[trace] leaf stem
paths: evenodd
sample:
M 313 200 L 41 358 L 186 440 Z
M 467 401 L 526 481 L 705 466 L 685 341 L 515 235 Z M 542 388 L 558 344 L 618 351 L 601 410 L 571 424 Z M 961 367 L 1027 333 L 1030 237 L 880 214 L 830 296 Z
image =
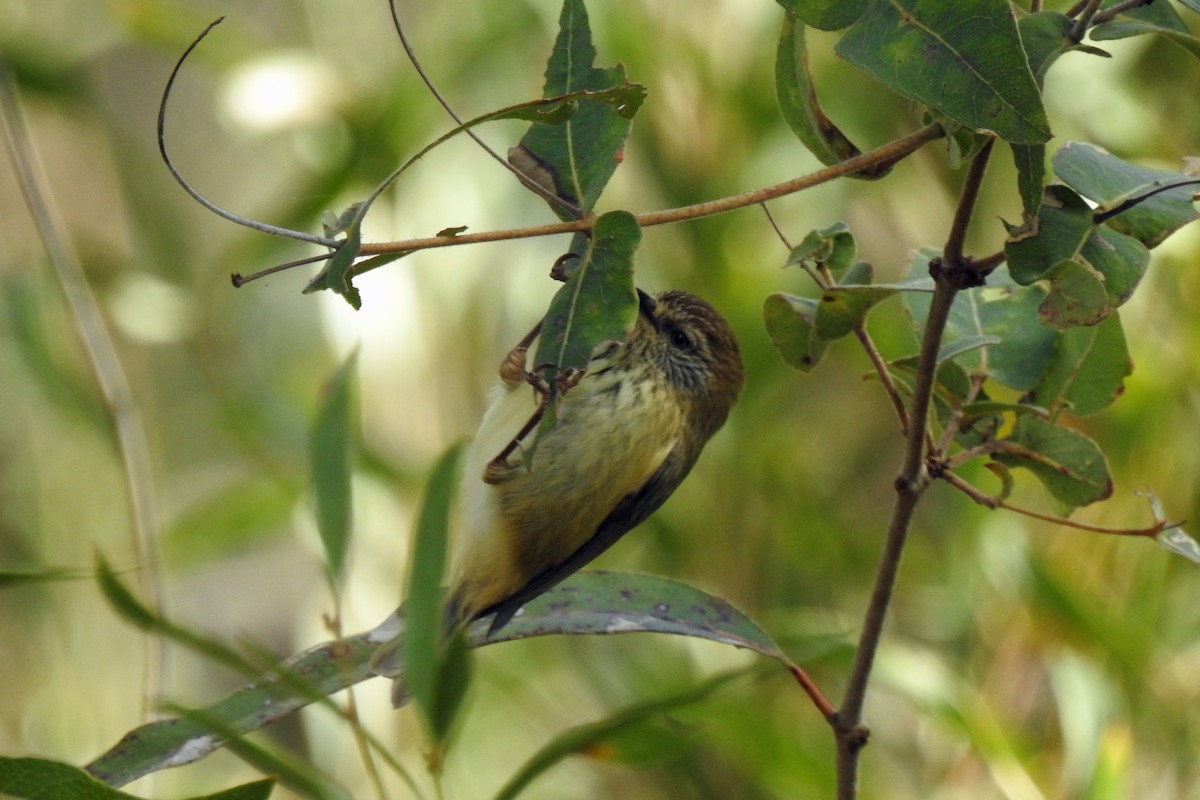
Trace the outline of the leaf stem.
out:
M 969 497 L 973 501 L 990 509 L 1003 509 L 1038 520 L 1080 530 L 1108 535 L 1153 538 L 1166 530 L 1176 527 L 1181 523 L 1169 523 L 1163 520 L 1145 528 L 1133 529 L 1112 528 L 1084 523 L 1057 516 L 1045 514 L 1011 504 L 1004 500 L 984 493 L 952 472 L 948 470 L 938 476 Z
M 336 240 L 300 231 L 283 228 L 254 220 L 227 210 L 210 201 L 191 186 L 175 166 L 168 153 L 165 141 L 165 120 L 168 101 L 176 79 L 186 59 L 215 26 L 221 23 L 225 17 L 219 17 L 211 23 L 189 45 L 176 63 L 170 74 L 161 98 L 157 120 L 157 139 L 160 155 L 172 177 L 195 200 L 211 212 L 229 221 L 261 232 L 319 245 L 336 249 L 340 243 Z

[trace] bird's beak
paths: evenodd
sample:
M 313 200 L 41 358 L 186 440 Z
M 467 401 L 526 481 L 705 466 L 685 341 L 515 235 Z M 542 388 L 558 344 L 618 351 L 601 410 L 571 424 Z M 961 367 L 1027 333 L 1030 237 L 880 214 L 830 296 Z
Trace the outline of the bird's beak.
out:
M 653 324 L 655 321 L 655 314 L 657 303 L 654 298 L 642 290 L 637 288 L 639 307 L 639 313 L 646 317 L 647 321 Z

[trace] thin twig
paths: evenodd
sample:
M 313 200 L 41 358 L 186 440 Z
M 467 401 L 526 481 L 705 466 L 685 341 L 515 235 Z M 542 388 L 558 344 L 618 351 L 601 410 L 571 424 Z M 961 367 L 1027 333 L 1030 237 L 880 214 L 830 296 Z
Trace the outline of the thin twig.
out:
M 901 433 L 907 435 L 909 424 L 909 416 L 899 391 L 881 354 L 878 350 L 863 323 L 855 327 L 855 334 L 871 362 L 896 412 L 901 428 Z
M 832 721 L 837 711 L 815 684 L 802 667 L 794 663 L 788 663 L 788 669 L 810 698 L 819 711 L 826 720 Z
M 28 127 L 8 71 L 0 61 L 0 114 L 17 180 L 71 312 L 74 327 L 105 401 L 116 437 L 127 486 L 133 550 L 140 565 L 141 584 L 155 613 L 164 614 L 165 604 L 157 542 L 159 530 L 152 461 L 145 426 L 137 400 L 77 256 L 71 246 L 63 224 L 49 199 L 48 184 L 31 142 Z M 157 708 L 169 667 L 165 639 L 147 636 L 144 712 Z
M 168 101 L 176 79 L 186 59 L 214 27 L 222 22 L 225 17 L 220 17 L 209 24 L 201 34 L 191 43 L 180 57 L 171 72 L 163 92 L 159 107 L 157 122 L 157 139 L 160 155 L 171 175 L 190 196 L 210 211 L 227 220 L 258 231 L 336 249 L 340 243 L 336 240 L 308 233 L 284 228 L 257 221 L 227 210 L 210 201 L 193 188 L 177 169 L 169 156 L 165 142 L 165 120 Z
M 1011 511 L 1024 516 L 1062 526 L 1095 533 L 1117 536 L 1154 538 L 1164 531 L 1177 527 L 1182 523 L 1156 522 L 1154 526 L 1138 529 L 1111 528 L 1084 523 L 1057 516 L 1045 514 L 1011 504 L 1001 498 L 987 495 L 949 470 L 937 476 L 965 494 L 975 502 L 990 509 L 1001 509 Z
M 522 184 L 553 205 L 562 209 L 571 216 L 577 218 L 583 216 L 581 210 L 530 178 L 491 148 L 472 129 L 465 129 L 466 134 L 473 140 L 490 156 L 518 178 Z M 437 88 L 424 69 L 408 39 L 398 13 L 396 0 L 390 0 L 389 4 L 395 29 L 405 52 L 418 75 L 428 90 L 453 120 L 460 126 L 465 123 Z
M 774 217 L 766 202 L 762 202 L 760 205 L 774 231 L 785 247 L 790 251 L 794 248 Z
M 1109 7 L 1098 11 L 1093 15 L 1090 27 L 1094 27 L 1110 20 L 1122 13 L 1132 10 L 1136 8 L 1150 5 L 1155 0 L 1125 0 Z
M 1075 20 L 1068 34 L 1068 38 L 1074 42 L 1079 42 L 1083 39 L 1084 35 L 1091 24 L 1093 18 L 1099 10 L 1103 0 L 1086 0 L 1079 12 L 1079 16 Z

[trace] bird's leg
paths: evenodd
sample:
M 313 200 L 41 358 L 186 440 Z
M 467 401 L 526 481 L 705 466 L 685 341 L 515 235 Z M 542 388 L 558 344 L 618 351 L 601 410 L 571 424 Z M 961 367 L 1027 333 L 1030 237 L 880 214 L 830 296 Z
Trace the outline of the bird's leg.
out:
M 499 375 L 506 388 L 510 390 L 523 382 L 528 382 L 530 374 L 526 367 L 528 349 L 541 330 L 542 324 L 540 320 L 518 343 L 504 358 L 499 369 Z

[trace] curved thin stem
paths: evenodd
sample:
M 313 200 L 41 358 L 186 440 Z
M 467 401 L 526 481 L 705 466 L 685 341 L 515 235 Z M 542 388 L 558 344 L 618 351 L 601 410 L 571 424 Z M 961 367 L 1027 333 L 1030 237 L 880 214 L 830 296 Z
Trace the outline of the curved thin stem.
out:
M 560 208 L 573 217 L 582 217 L 581 210 L 530 178 L 502 157 L 479 137 L 473 130 L 465 129 L 466 134 L 473 140 L 491 157 L 514 175 L 525 186 L 551 204 Z M 398 13 L 396 0 L 388 0 L 395 29 L 405 52 L 418 75 L 428 90 L 453 120 L 460 126 L 465 123 L 440 92 L 425 71 L 408 39 Z
M 191 186 L 175 166 L 167 151 L 165 140 L 165 120 L 168 101 L 176 79 L 186 59 L 215 26 L 221 23 L 225 17 L 219 17 L 207 26 L 203 32 L 188 46 L 176 63 L 169 76 L 160 102 L 157 120 L 157 141 L 160 155 L 172 177 L 193 199 L 215 214 L 231 222 L 265 233 L 332 248 L 336 248 L 340 244 L 337 240 L 263 223 L 240 215 L 225 209 L 210 201 Z

